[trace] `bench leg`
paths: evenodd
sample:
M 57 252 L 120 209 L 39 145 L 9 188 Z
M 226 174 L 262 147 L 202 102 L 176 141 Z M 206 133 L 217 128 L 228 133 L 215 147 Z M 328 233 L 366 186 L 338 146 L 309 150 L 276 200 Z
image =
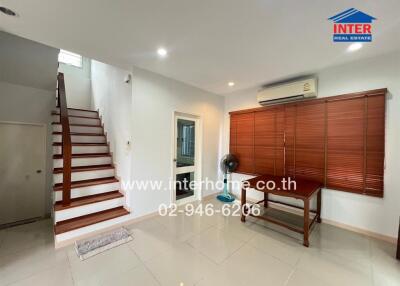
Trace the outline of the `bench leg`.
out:
M 309 205 L 310 203 L 308 199 L 304 200 L 304 232 L 303 245 L 307 247 L 309 246 L 309 209 L 310 211 Z
M 264 193 L 264 207 L 267 208 L 268 208 L 268 193 Z
M 241 221 L 244 222 L 246 221 L 246 217 L 245 212 L 246 212 L 245 208 L 246 200 L 246 189 L 244 188 L 242 188 L 241 193 Z
M 321 188 L 318 192 L 317 197 L 317 213 L 318 217 L 317 219 L 317 223 L 321 223 L 321 211 L 322 197 L 321 199 L 322 193 L 321 195 L 322 191 Z

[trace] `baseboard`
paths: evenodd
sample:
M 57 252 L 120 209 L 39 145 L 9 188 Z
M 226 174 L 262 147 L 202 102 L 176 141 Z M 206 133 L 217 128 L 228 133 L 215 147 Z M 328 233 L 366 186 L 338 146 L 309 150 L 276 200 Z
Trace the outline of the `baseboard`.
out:
M 388 243 L 397 244 L 397 238 L 381 234 L 374 232 L 361 228 L 356 227 L 338 222 L 332 220 L 326 219 L 322 219 L 324 224 L 325 223 L 331 225 L 357 233 L 361 234 L 380 240 L 388 242 Z
M 213 193 L 206 196 L 202 197 L 201 201 L 207 201 L 211 199 L 216 197 L 219 192 L 215 192 L 217 193 Z

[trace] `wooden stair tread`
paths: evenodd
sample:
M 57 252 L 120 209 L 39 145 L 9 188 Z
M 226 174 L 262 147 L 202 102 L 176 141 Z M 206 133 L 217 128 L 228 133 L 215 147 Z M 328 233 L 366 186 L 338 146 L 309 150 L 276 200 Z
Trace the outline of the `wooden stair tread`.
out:
M 70 205 L 66 206 L 63 206 L 61 201 L 55 203 L 54 208 L 55 211 L 59 211 L 72 208 L 86 205 L 100 202 L 104 201 L 124 197 L 122 196 L 124 195 L 117 190 L 115 191 L 98 194 L 86 196 L 81 197 L 72 199 Z
M 86 166 L 72 167 L 71 169 L 72 173 L 77 172 L 93 171 L 109 169 L 114 169 L 114 166 L 110 164 L 107 164 L 103 165 L 94 165 Z M 63 172 L 63 168 L 54 168 L 53 173 L 55 174 L 59 174 Z
M 83 124 L 68 124 L 71 126 L 75 126 L 90 127 L 98 127 L 102 128 L 102 126 L 101 125 L 97 125 Z M 52 125 L 61 125 L 61 123 L 59 122 L 52 122 Z
M 68 115 L 68 117 L 81 118 L 85 119 L 89 119 L 100 120 L 100 118 L 98 117 L 83 116 L 79 115 Z M 54 112 L 53 110 L 52 115 L 56 115 L 60 116 L 60 113 Z
M 108 143 L 71 143 L 72 146 L 108 146 Z M 57 142 L 53 143 L 53 146 L 62 146 L 62 143 L 60 142 Z
M 97 185 L 115 183 L 120 181 L 117 178 L 113 177 L 108 177 L 106 178 L 91 179 L 87 180 L 75 181 L 71 183 L 71 189 L 80 188 L 84 187 L 93 186 Z M 59 184 L 55 184 L 53 190 L 56 191 L 62 191 L 62 183 L 57 183 Z
M 90 133 L 86 133 L 74 132 L 70 132 L 70 135 L 73 136 L 100 136 L 105 137 L 105 135 L 104 134 Z M 62 132 L 52 132 L 53 135 L 62 135 Z
M 81 153 L 77 154 L 72 154 L 71 158 L 89 158 L 106 157 L 111 157 L 111 154 L 109 153 Z M 57 155 L 53 155 L 53 159 L 61 159 L 64 157 L 60 154 L 55 154 Z
M 84 227 L 115 218 L 129 214 L 129 212 L 123 206 L 103 211 L 87 215 L 70 219 L 56 223 L 54 227 L 54 231 L 56 235 L 77 229 Z
M 73 108 L 66 108 L 69 110 L 73 110 L 84 111 L 98 113 L 98 111 L 90 110 L 83 109 Z M 59 110 L 59 107 L 58 108 Z

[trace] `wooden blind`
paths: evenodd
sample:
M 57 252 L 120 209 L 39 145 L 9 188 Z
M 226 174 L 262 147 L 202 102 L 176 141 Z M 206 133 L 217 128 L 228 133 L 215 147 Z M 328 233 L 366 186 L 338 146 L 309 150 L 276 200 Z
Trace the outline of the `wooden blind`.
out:
M 232 119 L 234 123 L 234 134 L 230 136 L 234 138 L 234 144 L 231 144 L 231 150 L 236 150 L 231 152 L 236 155 L 240 163 L 238 167 L 237 171 L 241 173 L 255 174 L 254 163 L 254 113 L 244 113 L 242 114 L 234 115 Z
M 283 162 L 284 156 L 284 109 L 281 107 L 275 107 L 270 109 L 254 113 L 254 151 L 257 155 L 254 159 L 254 165 L 255 173 L 260 174 L 265 174 L 284 175 L 284 166 Z
M 366 155 L 365 162 L 365 193 L 369 195 L 380 196 L 383 194 L 384 182 L 384 168 L 385 140 L 384 142 L 385 134 L 385 105 L 386 101 L 384 95 L 378 94 L 375 96 L 371 96 L 366 99 L 365 105 L 366 112 L 365 135 L 366 139 L 365 154 Z
M 363 188 L 364 137 L 364 98 L 357 98 L 355 99 L 339 100 L 329 101 L 327 104 L 327 175 L 326 187 L 334 189 L 347 190 L 353 192 L 360 192 Z
M 296 116 L 295 120 L 296 124 L 295 135 L 294 170 L 295 168 L 294 176 L 313 180 L 323 183 L 324 182 L 325 168 L 325 104 L 322 102 L 311 102 L 306 104 L 300 104 L 296 105 Z
M 251 174 L 265 174 L 284 175 L 314 180 L 324 183 L 326 187 L 339 190 L 381 197 L 383 196 L 385 118 L 385 101 L 386 89 L 304 101 L 235 112 L 231 112 L 230 152 L 236 155 L 239 160 L 239 166 L 237 172 Z

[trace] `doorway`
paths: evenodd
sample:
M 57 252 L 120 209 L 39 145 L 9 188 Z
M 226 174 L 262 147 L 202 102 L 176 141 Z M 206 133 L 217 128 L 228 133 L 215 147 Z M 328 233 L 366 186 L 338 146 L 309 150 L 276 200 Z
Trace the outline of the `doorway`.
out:
M 46 129 L 44 125 L 17 123 L 0 122 L 0 221 L 0 225 L 16 223 L 17 222 L 45 216 L 46 173 Z
M 173 166 L 174 174 L 173 178 L 175 179 L 172 201 L 178 204 L 182 204 L 196 200 L 201 197 L 199 184 L 201 176 L 200 173 L 200 155 L 201 149 L 200 145 L 201 139 L 200 120 L 197 116 L 179 113 L 175 113 L 174 120 L 174 153 Z

